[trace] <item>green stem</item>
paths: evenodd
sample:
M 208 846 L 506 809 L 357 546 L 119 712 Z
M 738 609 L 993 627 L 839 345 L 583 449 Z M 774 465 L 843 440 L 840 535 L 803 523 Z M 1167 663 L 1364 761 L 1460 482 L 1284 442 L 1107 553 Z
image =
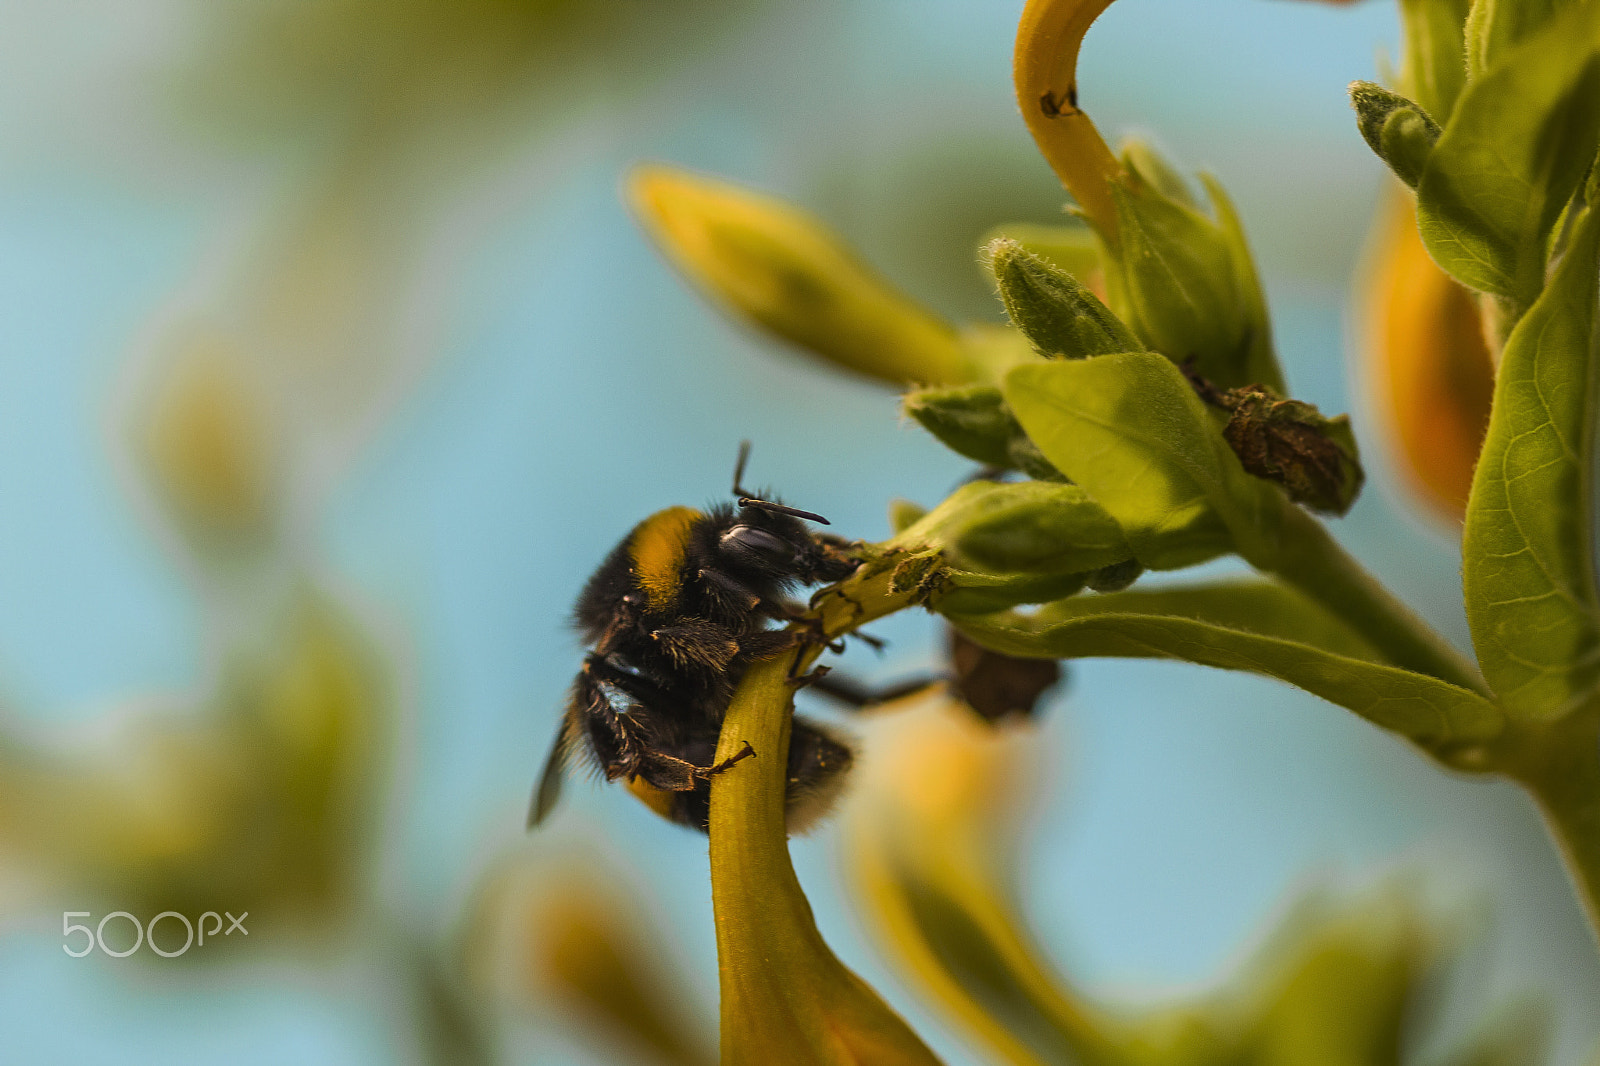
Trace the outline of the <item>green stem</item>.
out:
M 1531 792 L 1564 859 L 1595 936 L 1600 939 L 1600 697 L 1582 710 L 1548 726 L 1540 726 L 1528 758 L 1514 773 Z
M 1262 567 L 1322 604 L 1352 626 L 1395 665 L 1423 673 L 1489 697 L 1490 692 L 1473 664 L 1395 597 L 1342 548 L 1321 523 L 1299 507 L 1285 503 L 1280 546 L 1271 567 Z

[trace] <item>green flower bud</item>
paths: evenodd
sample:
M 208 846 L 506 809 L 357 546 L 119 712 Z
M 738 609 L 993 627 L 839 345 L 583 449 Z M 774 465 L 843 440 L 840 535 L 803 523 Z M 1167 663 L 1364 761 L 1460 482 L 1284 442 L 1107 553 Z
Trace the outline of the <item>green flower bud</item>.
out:
M 1061 482 L 1062 477 L 1028 440 L 996 387 L 983 385 L 917 390 L 903 399 L 903 410 L 953 451 L 986 465 L 1003 469 L 1021 469 L 1033 477 Z
M 875 594 L 868 590 L 881 572 L 888 571 L 887 596 L 906 597 L 940 611 L 979 613 L 1063 598 L 1081 590 L 1086 574 L 1131 558 L 1133 553 L 1116 521 L 1078 486 L 1042 481 L 1012 483 L 981 481 L 961 486 L 937 507 L 877 547 L 859 573 L 839 588 L 858 603 Z
M 998 284 L 1001 298 L 1013 323 L 1026 335 L 1040 353 L 1055 358 L 1079 358 L 1116 352 L 1145 350 L 1133 333 L 1083 285 L 1069 274 L 1028 251 L 1017 241 L 1000 238 L 986 246 L 985 254 Z
M 1114 308 L 1144 342 L 1138 350 L 1156 350 L 1179 364 L 1191 363 L 1209 379 L 1230 387 L 1260 380 L 1277 387 L 1283 379 L 1270 343 L 1270 328 L 1251 257 L 1231 204 L 1215 182 L 1206 181 L 1215 219 L 1198 210 L 1187 187 L 1148 148 L 1135 144 L 1128 147 L 1127 173 L 1111 187 L 1118 214 L 1121 247 L 1117 268 L 1108 276 Z
M 907 393 L 902 402 L 903 410 L 953 451 L 988 466 L 1010 467 L 1009 443 L 1013 435 L 1021 435 L 1021 430 L 996 387 L 982 385 L 924 389 Z
M 1201 210 L 1201 206 L 1184 176 L 1148 144 L 1137 140 L 1128 140 L 1122 147 L 1121 160 L 1126 168 L 1166 198 L 1194 210 Z
M 1387 163 L 1396 175 L 1409 186 L 1415 188 L 1431 151 L 1440 134 L 1440 127 L 1418 106 L 1399 94 L 1369 82 L 1357 81 L 1350 86 L 1351 103 L 1357 113 L 1360 132 L 1374 152 Z
M 893 532 L 898 533 L 909 527 L 924 517 L 927 513 L 927 509 L 911 501 L 901 498 L 891 499 L 889 506 L 889 515 L 890 527 Z
M 1036 445 L 1021 431 L 1019 426 L 1018 434 L 1011 438 L 1008 447 L 1009 465 L 1036 480 L 1067 483 L 1068 479 L 1053 466 Z
M 954 559 L 967 561 L 984 570 L 998 572 L 1078 573 L 1132 558 L 1119 525 L 1078 486 L 1031 482 L 1012 484 L 991 484 L 988 492 L 973 497 L 972 504 L 947 528 Z
M 1100 242 L 1088 226 L 1080 222 L 1073 225 L 1046 225 L 1026 223 L 1008 223 L 990 230 L 979 242 L 980 262 L 984 257 L 984 249 L 995 241 L 1002 239 L 1014 241 L 1029 253 L 1042 259 L 1055 268 L 1077 277 L 1087 277 L 1102 270 L 1103 262 Z

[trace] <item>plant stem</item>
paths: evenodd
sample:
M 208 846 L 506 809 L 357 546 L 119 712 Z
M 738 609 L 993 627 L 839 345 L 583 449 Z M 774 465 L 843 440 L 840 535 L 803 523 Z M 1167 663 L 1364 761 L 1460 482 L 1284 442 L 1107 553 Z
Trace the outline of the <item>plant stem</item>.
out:
M 1314 599 L 1348 623 L 1397 666 L 1429 675 L 1486 696 L 1491 694 L 1474 665 L 1385 588 L 1336 542 L 1321 523 L 1297 506 L 1285 503 L 1280 545 L 1269 571 Z
M 1564 859 L 1595 936 L 1600 940 L 1600 698 L 1595 698 L 1581 710 L 1553 724 L 1535 727 L 1538 736 L 1524 765 L 1513 771 L 1533 796 Z

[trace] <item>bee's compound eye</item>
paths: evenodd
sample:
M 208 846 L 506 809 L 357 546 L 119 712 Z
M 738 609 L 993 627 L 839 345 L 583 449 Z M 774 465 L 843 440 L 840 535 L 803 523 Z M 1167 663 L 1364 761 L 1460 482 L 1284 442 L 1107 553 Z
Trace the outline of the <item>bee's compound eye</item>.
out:
M 770 532 L 751 526 L 740 524 L 731 527 L 720 536 L 720 547 L 736 557 L 742 557 L 770 563 L 792 561 L 795 557 L 794 549 L 788 542 Z

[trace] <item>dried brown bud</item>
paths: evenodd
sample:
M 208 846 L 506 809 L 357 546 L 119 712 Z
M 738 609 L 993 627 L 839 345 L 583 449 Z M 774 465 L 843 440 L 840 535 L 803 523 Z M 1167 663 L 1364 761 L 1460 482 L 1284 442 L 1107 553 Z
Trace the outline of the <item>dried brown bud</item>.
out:
M 1201 396 L 1230 412 L 1230 418 L 1222 434 L 1250 474 L 1279 483 L 1294 501 L 1316 512 L 1340 515 L 1348 512 L 1365 480 L 1347 415 L 1326 419 L 1313 405 L 1283 398 L 1262 385 L 1252 385 Z

